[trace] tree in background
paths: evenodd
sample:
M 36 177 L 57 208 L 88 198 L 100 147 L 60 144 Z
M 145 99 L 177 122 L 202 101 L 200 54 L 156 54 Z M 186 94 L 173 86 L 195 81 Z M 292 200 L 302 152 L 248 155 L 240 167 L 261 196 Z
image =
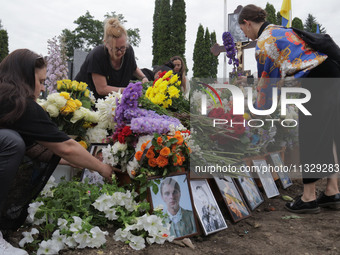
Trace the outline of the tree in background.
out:
M 267 18 L 266 18 L 269 23 L 272 24 L 276 24 L 277 22 L 277 17 L 275 11 L 276 13 L 274 6 L 272 4 L 268 3 L 267 2 L 265 10 L 267 13 Z
M 281 25 L 282 23 L 282 17 L 279 11 L 278 10 L 276 17 L 277 15 L 276 23 L 277 25 Z
M 78 26 L 72 31 L 68 29 L 63 29 L 61 35 L 63 43 L 65 43 L 66 50 L 66 54 L 69 59 L 73 59 L 74 49 L 81 49 L 87 51 L 91 50 L 102 43 L 103 32 L 104 22 L 94 19 L 94 15 L 93 17 L 88 10 L 84 15 L 81 16 L 73 22 Z M 136 29 L 127 29 L 127 33 L 129 37 L 129 43 L 133 46 L 138 46 L 140 41 L 139 30 L 138 28 Z M 109 13 L 111 14 L 106 13 L 105 17 L 117 17 L 123 25 L 127 22 L 122 14 L 117 14 L 114 12 Z
M 304 29 L 302 20 L 299 18 L 295 17 L 292 21 L 292 27 L 302 30 Z
M 168 62 L 171 57 L 177 55 L 182 57 L 185 63 L 186 61 L 185 57 L 186 29 L 186 13 L 185 9 L 186 5 L 184 0 L 173 0 L 170 6 L 170 0 L 155 0 L 155 7 L 153 19 L 153 59 L 152 66 L 161 65 Z
M 203 68 L 204 68 L 203 64 L 204 58 L 204 53 L 205 55 L 204 48 L 204 38 L 204 29 L 202 25 L 200 24 L 197 32 L 196 39 L 194 47 L 193 56 L 193 77 L 203 77 L 202 75 L 204 72 Z
M 171 41 L 171 13 L 170 0 L 161 0 L 160 5 L 159 19 L 158 20 L 159 25 L 158 30 L 158 44 L 157 48 L 158 52 L 158 57 L 157 62 L 155 62 L 156 65 L 160 65 L 165 63 L 168 62 L 172 55 L 171 46 L 175 42 Z
M 173 0 L 171 8 L 171 39 L 172 43 L 171 52 L 172 56 L 178 55 L 179 56 L 184 57 L 185 53 L 186 33 L 186 14 L 185 9 L 186 5 L 184 0 Z
M 55 37 L 49 40 L 48 41 L 48 45 L 47 68 L 46 79 L 45 83 L 47 88 L 47 93 L 52 93 L 56 91 L 57 83 L 58 80 L 67 79 L 68 77 L 67 59 L 66 54 L 65 47 L 64 47 L 62 42 Z
M 152 36 L 153 44 L 152 53 L 153 55 L 152 66 L 154 66 L 158 64 L 158 60 L 160 56 L 160 53 L 158 49 L 160 41 L 159 40 L 159 24 L 160 8 L 160 4 L 161 0 L 155 0 L 155 8 L 153 18 L 153 31 Z
M 315 33 L 317 29 L 317 23 L 318 23 L 316 19 L 312 14 L 308 14 L 307 18 L 306 18 L 304 26 L 304 30 L 310 32 Z M 326 33 L 326 29 L 320 24 L 319 25 L 320 33 Z
M 6 30 L 4 29 L 3 28 L 1 21 L 0 19 L 0 62 L 9 54 L 8 43 L 8 34 Z
M 210 54 L 210 64 L 211 62 L 210 69 L 210 73 L 212 78 L 217 78 L 218 68 L 218 56 L 214 56 L 213 54 Z M 216 37 L 216 33 L 215 31 L 211 33 L 210 38 L 211 38 L 210 43 L 210 48 L 217 42 Z

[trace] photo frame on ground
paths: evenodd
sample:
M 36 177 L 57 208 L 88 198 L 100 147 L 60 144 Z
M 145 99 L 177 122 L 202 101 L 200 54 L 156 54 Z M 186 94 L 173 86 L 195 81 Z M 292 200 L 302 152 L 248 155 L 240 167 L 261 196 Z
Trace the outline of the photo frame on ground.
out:
M 194 204 L 197 214 L 205 235 L 210 235 L 208 234 L 214 233 L 227 228 L 227 225 L 222 214 L 213 194 L 208 183 L 206 179 L 198 179 L 194 180 L 191 180 L 190 183 L 193 199 Z
M 227 206 L 227 208 L 234 222 L 237 222 L 241 220 L 250 216 L 251 216 L 251 213 L 239 191 L 233 180 L 230 176 L 224 175 L 226 176 L 220 177 L 215 176 L 214 178 L 224 200 Z
M 245 171 L 241 173 L 244 175 L 241 175 L 236 178 L 235 178 L 244 196 L 245 201 L 246 199 L 247 204 L 252 211 L 265 201 L 259 189 L 249 171 Z
M 153 210 L 158 209 L 162 209 L 164 214 L 166 215 L 166 223 L 170 223 L 170 234 L 174 236 L 177 239 L 198 235 L 197 220 L 195 216 L 192 195 L 187 173 L 180 173 L 163 178 L 161 177 L 152 179 L 159 181 L 158 188 L 158 192 L 155 194 L 153 189 L 149 189 L 150 197 L 150 203 Z
M 267 197 L 270 198 L 277 196 L 280 194 L 272 175 L 270 171 L 269 170 L 267 163 L 265 159 L 255 159 L 257 160 L 252 160 L 253 164 L 255 167 L 255 171 L 257 174 L 264 190 Z
M 279 153 L 271 153 L 270 156 L 272 162 L 274 166 L 280 167 L 281 170 L 276 172 L 278 175 L 283 189 L 285 189 L 291 186 L 293 183 L 290 177 L 288 172 L 283 171 L 283 168 L 281 168 L 284 164 Z
M 92 171 L 88 170 L 90 169 L 85 168 L 82 173 L 80 181 L 84 183 L 87 178 L 89 184 L 104 184 L 104 182 L 105 178 L 101 176 L 98 172 Z M 90 145 L 89 149 L 88 149 L 91 154 L 92 155 L 101 161 L 103 161 L 102 153 L 102 149 L 106 147 L 108 145 L 105 143 L 94 143 Z

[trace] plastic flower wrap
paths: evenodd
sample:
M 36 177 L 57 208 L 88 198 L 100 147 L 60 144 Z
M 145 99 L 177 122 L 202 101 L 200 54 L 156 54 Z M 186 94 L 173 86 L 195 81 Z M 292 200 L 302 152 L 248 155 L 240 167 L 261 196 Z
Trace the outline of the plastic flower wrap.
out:
M 178 78 L 177 74 L 173 75 L 173 71 L 171 69 L 170 71 L 161 73 L 160 78 L 155 81 L 152 87 L 149 87 L 146 92 L 145 96 L 153 103 L 161 106 L 165 108 L 167 108 L 172 105 L 173 101 L 173 99 L 178 98 L 179 98 L 180 94 L 180 87 L 181 81 L 178 80 Z

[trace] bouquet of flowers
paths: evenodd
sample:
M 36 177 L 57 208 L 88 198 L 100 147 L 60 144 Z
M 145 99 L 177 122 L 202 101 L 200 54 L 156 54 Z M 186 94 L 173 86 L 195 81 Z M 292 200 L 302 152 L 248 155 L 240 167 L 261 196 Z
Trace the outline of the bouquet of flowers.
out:
M 177 74 L 173 75 L 173 71 L 171 69 L 170 71 L 161 73 L 158 79 L 154 81 L 153 86 L 150 86 L 147 90 L 145 96 L 153 103 L 161 106 L 164 108 L 168 108 L 173 104 L 173 100 L 180 97 L 180 91 L 181 93 L 180 87 L 181 81 L 178 80 L 178 76 Z
M 91 106 L 91 100 L 85 83 L 72 82 L 68 80 L 58 81 L 58 87 L 59 93 L 53 93 L 49 95 L 46 100 L 40 100 L 39 103 L 45 111 L 49 114 L 51 118 L 57 125 L 59 129 L 70 135 L 74 135 L 81 138 L 81 139 L 85 137 L 87 129 L 94 127 L 99 121 L 99 116 L 97 112 L 90 110 Z M 69 90 L 71 92 L 64 91 L 62 89 Z M 84 107 L 83 102 L 84 102 L 86 107 Z

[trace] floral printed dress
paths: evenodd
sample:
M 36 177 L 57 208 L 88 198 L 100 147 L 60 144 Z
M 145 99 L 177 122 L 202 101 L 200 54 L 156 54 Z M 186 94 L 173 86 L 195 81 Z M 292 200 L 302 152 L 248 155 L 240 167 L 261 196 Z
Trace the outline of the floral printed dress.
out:
M 257 101 L 255 105 L 257 109 L 269 109 L 272 104 L 272 88 L 281 86 L 282 79 L 287 77 L 296 78 L 300 78 L 308 75 L 309 71 L 319 65 L 327 59 L 327 55 L 316 51 L 308 47 L 304 41 L 291 29 L 275 25 L 268 25 L 260 35 L 257 42 L 256 49 L 256 57 L 258 69 L 259 81 L 257 89 Z

